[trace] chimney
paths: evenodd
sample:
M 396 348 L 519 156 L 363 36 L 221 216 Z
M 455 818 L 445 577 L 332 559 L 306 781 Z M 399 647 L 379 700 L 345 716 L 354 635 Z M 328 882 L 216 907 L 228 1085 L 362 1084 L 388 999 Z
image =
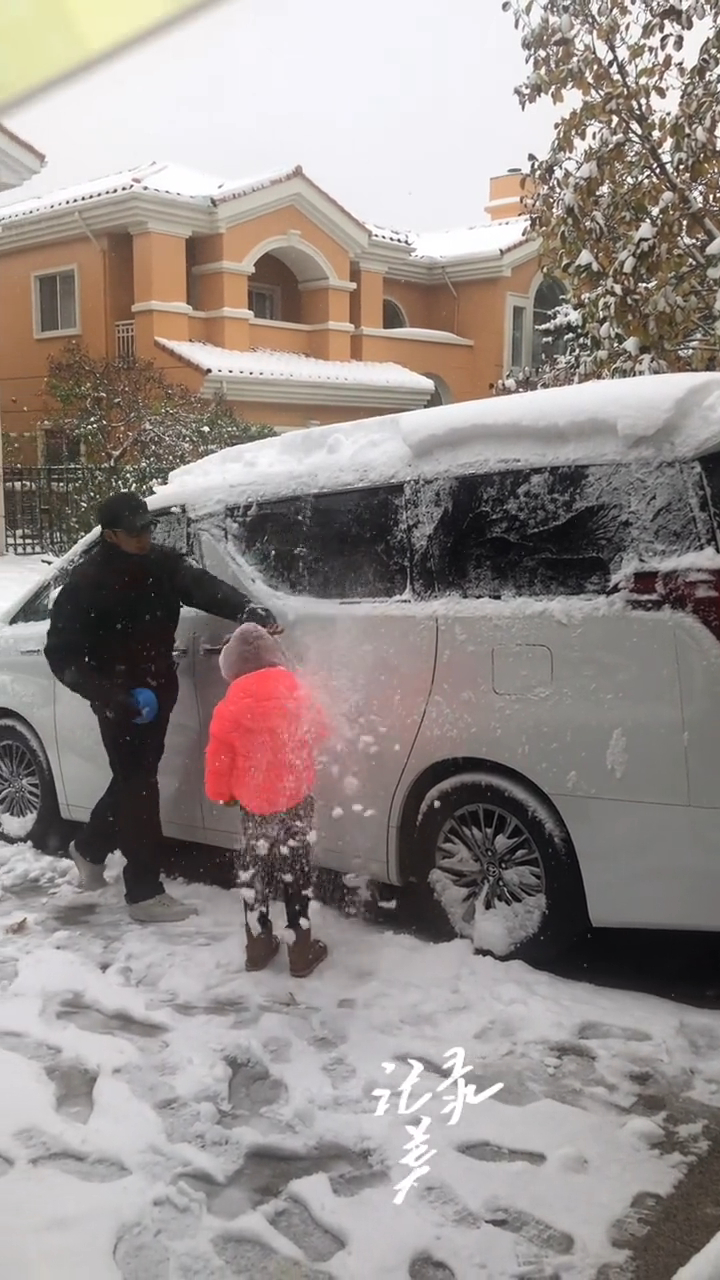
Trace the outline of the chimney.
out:
M 519 217 L 525 213 L 523 198 L 531 195 L 532 189 L 529 180 L 525 176 L 521 168 L 511 168 L 506 173 L 490 178 L 490 199 L 485 211 L 493 221 L 498 220 Z

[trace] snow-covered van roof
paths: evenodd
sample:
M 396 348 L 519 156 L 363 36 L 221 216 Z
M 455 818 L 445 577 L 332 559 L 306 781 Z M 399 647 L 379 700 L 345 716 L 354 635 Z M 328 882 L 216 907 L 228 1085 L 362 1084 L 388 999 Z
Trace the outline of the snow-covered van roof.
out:
M 720 447 L 720 373 L 683 373 L 604 381 L 463 403 L 290 432 L 274 438 L 229 448 L 175 471 L 152 501 L 153 506 L 188 504 L 196 510 L 210 508 L 236 495 L 273 497 L 397 482 L 415 475 L 459 474 L 500 466 L 509 467 L 621 461 L 637 456 L 696 457 Z

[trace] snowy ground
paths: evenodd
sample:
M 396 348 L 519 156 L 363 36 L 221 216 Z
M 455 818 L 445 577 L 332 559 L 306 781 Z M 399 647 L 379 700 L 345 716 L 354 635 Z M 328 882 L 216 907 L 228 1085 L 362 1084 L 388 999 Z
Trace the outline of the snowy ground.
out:
M 672 1130 L 643 1098 L 720 1100 L 720 1018 L 648 997 L 587 987 L 474 955 L 465 940 L 434 945 L 319 908 L 316 928 L 331 946 L 331 957 L 309 981 L 291 983 L 282 956 L 264 974 L 248 976 L 242 968 L 239 894 L 202 887 L 180 889 L 202 912 L 184 925 L 144 927 L 127 922 L 118 880 L 103 895 L 81 896 L 68 863 L 19 846 L 0 848 L 0 1223 L 0 1274 L 38 1280 L 118 1280 L 219 1280 L 237 1276 L 398 1280 L 504 1280 L 505 1276 L 594 1278 L 601 1264 L 623 1256 L 610 1245 L 611 1229 L 638 1196 L 666 1195 L 699 1145 L 698 1127 Z M 465 1107 L 455 1125 L 444 1111 L 443 1055 L 462 1046 L 477 1090 L 503 1083 L 495 1097 Z M 410 1170 L 398 1163 L 419 1115 L 430 1115 L 428 1171 L 397 1205 L 395 1187 Z M 409 1073 L 409 1058 L 425 1067 L 407 1102 L 418 1113 L 398 1115 L 399 1090 Z M 395 1088 L 385 1115 L 375 1115 L 382 1088 Z
M 720 1017 L 647 996 L 598 989 L 474 955 L 466 940 L 435 945 L 319 908 L 314 927 L 330 946 L 330 958 L 309 981 L 291 983 L 282 954 L 265 974 L 244 974 L 239 893 L 187 885 L 177 891 L 198 905 L 201 915 L 181 925 L 146 927 L 127 921 L 116 864 L 104 895 L 80 895 L 71 866 L 22 846 L 0 846 L 0 1275 L 25 1280 L 227 1280 L 231 1277 L 361 1280 L 510 1280 L 510 1276 L 594 1280 L 601 1265 L 623 1259 L 617 1227 L 631 1209 L 669 1192 L 702 1146 L 701 1124 L 672 1122 L 676 1100 L 720 1107 Z M 447 1115 L 447 1053 L 459 1046 L 472 1070 L 466 1079 L 480 1092 L 501 1083 L 496 1095 Z M 398 1204 L 397 1185 L 413 1170 L 399 1161 L 421 1116 L 430 1116 L 426 1170 Z M 39 565 L 0 559 L 0 599 L 18 589 Z M 408 1114 L 399 1114 L 400 1093 L 413 1059 L 424 1069 L 407 1098 Z M 382 1089 L 394 1089 L 383 1115 L 376 1115 Z

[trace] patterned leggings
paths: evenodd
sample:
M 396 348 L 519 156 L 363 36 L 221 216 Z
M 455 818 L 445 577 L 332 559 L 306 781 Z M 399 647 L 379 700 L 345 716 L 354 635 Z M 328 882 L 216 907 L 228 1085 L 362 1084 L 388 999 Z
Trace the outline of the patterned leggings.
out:
M 260 816 L 243 811 L 244 850 L 249 864 L 237 874 L 244 902 L 245 921 L 254 933 L 270 929 L 270 899 L 274 891 L 284 899 L 287 925 L 292 930 L 309 925 L 309 900 L 312 896 L 311 881 L 311 848 L 314 841 L 313 821 L 314 811 L 313 797 L 309 797 L 298 806 L 284 813 Z

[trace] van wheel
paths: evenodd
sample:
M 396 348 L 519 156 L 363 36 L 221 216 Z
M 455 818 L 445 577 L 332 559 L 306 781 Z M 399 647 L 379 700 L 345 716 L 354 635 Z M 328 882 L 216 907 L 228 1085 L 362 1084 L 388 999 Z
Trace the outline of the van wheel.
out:
M 457 934 L 472 940 L 476 950 L 503 959 L 520 959 L 534 963 L 546 963 L 563 950 L 589 925 L 582 877 L 567 833 L 551 807 L 542 805 L 522 781 L 491 774 L 476 773 L 456 776 L 438 785 L 426 796 L 417 821 L 417 846 L 425 875 L 433 894 Z
M 31 730 L 15 720 L 3 719 L 0 723 L 0 841 L 7 843 L 28 842 L 41 849 L 53 827 L 59 820 L 57 797 L 50 767 L 41 743 Z

